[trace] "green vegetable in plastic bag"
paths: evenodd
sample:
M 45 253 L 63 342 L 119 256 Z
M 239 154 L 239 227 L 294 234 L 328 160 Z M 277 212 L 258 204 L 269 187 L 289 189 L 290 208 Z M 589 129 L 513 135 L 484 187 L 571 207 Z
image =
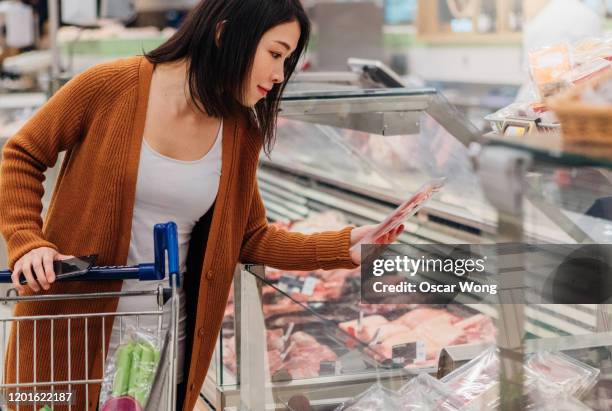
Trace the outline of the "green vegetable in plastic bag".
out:
M 120 347 L 119 348 L 116 356 L 117 360 L 116 371 L 113 386 L 112 395 L 118 397 L 127 394 L 129 387 L 130 374 L 133 354 L 134 344 L 130 342 Z
M 132 351 L 132 355 L 131 368 L 129 377 L 129 381 L 127 394 L 132 397 L 136 398 L 137 385 L 137 381 L 141 370 L 141 365 L 140 365 L 142 353 L 142 345 L 138 342 L 134 344 L 134 348 Z

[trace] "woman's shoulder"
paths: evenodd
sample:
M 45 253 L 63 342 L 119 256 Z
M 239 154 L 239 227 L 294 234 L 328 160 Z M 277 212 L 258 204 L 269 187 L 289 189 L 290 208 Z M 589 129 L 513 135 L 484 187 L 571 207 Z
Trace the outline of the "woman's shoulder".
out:
M 114 94 L 113 91 L 119 92 L 123 92 L 132 87 L 138 87 L 141 64 L 147 64 L 146 59 L 140 55 L 132 57 L 114 60 L 97 64 L 87 69 L 74 77 L 71 82 L 85 84 L 89 87 L 102 86 L 105 91 Z

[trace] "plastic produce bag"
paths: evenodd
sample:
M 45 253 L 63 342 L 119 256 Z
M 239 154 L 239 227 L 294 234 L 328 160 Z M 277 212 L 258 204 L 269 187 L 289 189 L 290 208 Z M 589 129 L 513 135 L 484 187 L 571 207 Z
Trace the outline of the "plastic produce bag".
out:
M 399 409 L 403 411 L 427 411 L 438 410 L 442 404 L 444 404 L 453 393 L 449 387 L 428 374 L 420 374 L 402 387 L 398 392 L 401 404 Z
M 108 362 L 100 398 L 101 411 L 140 411 L 144 408 L 151 390 L 158 365 L 160 361 L 160 342 L 155 335 L 128 326 L 126 333 L 127 337 L 117 349 L 113 356 Z
M 384 410 L 397 410 L 400 406 L 400 398 L 398 394 L 378 384 L 376 384 L 357 397 L 338 406 L 334 411 L 361 411 Z

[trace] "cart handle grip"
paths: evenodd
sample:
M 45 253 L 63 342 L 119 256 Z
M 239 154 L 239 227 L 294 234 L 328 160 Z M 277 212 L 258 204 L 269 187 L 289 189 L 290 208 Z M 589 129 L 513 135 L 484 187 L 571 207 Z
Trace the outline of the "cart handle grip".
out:
M 102 281 L 136 279 L 142 281 L 163 280 L 165 277 L 166 262 L 165 257 L 167 251 L 168 259 L 169 278 L 174 277 L 178 288 L 180 279 L 179 272 L 178 246 L 177 237 L 177 226 L 173 221 L 168 223 L 155 225 L 154 230 L 154 245 L 155 263 L 149 263 L 141 264 L 134 266 L 108 266 L 92 267 L 85 275 L 58 281 L 79 280 L 77 281 L 87 280 Z M 10 270 L 0 270 L 0 283 L 12 283 Z
M 151 262 L 146 264 L 140 264 L 136 266 L 94 266 L 85 274 L 74 277 L 70 277 L 63 279 L 57 279 L 58 282 L 69 281 L 107 281 L 118 280 L 137 279 L 141 281 L 146 281 L 157 280 L 157 274 L 155 265 Z M 12 273 L 10 270 L 0 270 L 0 283 L 12 283 L 11 277 Z
M 166 263 L 165 257 L 167 252 L 168 258 L 168 263 L 169 279 L 171 283 L 174 277 L 175 284 L 178 288 L 180 284 L 178 248 L 177 225 L 173 222 L 154 225 L 154 244 L 155 268 L 157 279 L 165 279 Z

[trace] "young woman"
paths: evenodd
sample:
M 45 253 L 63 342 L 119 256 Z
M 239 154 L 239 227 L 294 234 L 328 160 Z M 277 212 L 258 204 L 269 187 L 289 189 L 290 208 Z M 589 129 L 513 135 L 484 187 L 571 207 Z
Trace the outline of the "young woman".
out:
M 373 229 L 369 226 L 305 235 L 282 231 L 268 225 L 256 181 L 256 168 L 262 146 L 269 152 L 273 144 L 279 99 L 307 43 L 311 26 L 298 0 L 202 0 L 173 38 L 147 55 L 95 66 L 67 83 L 4 147 L 0 186 L 0 226 L 7 243 L 14 282 L 22 294 L 102 292 L 136 288 L 130 282 L 54 283 L 52 261 L 72 255 L 99 254 L 98 264 L 132 264 L 152 260 L 152 227 L 156 222 L 177 221 L 186 308 L 181 309 L 181 345 L 185 358 L 180 366 L 179 409 L 192 410 L 206 374 L 220 327 L 236 263 L 242 262 L 258 263 L 289 270 L 310 270 L 358 266 L 359 252 L 349 253 L 349 247 Z M 99 378 L 104 362 L 99 347 L 109 344 L 113 323 L 90 320 L 84 333 L 85 321 L 56 321 L 53 328 L 54 344 L 51 348 L 51 326 L 47 323 L 20 325 L 18 342 L 13 328 L 8 348 L 7 382 L 17 382 L 16 354 L 20 354 L 19 382 L 33 381 L 33 356 L 37 355 L 36 381 Z M 114 299 L 18 303 L 15 315 L 72 314 L 115 311 L 118 304 L 128 308 L 130 303 Z M 40 217 L 43 171 L 54 165 L 61 151 L 67 151 L 44 224 Z M 74 410 L 96 409 L 100 386 L 91 386 L 86 390 L 75 387 Z M 392 243 L 404 227 L 379 241 Z M 20 286 L 17 279 L 23 273 L 29 287 Z M 36 354 L 31 346 L 36 337 Z

